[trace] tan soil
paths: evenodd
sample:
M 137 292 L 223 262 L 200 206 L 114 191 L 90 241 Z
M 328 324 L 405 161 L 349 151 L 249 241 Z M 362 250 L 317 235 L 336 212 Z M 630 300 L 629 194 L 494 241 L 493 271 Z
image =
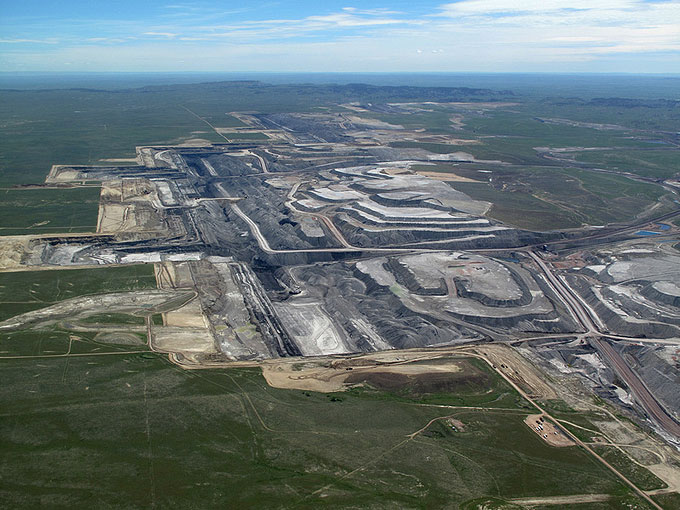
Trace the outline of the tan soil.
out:
M 347 382 L 350 377 L 355 380 L 362 374 L 393 374 L 411 376 L 435 373 L 453 373 L 461 371 L 460 363 L 455 361 L 426 363 L 402 363 L 401 360 L 391 365 L 376 362 L 376 360 L 358 358 L 354 359 L 341 360 L 337 362 L 319 361 L 312 361 L 301 363 L 262 363 L 262 372 L 269 385 L 278 388 L 307 390 L 324 392 L 343 391 L 354 385 Z
M 412 172 L 406 168 L 386 168 L 381 170 L 381 173 L 383 173 L 387 175 L 393 175 L 408 174 Z
M 469 178 L 460 176 L 454 173 L 435 172 L 425 171 L 417 171 L 416 173 L 419 175 L 431 178 L 436 180 L 448 182 L 481 182 Z
M 0 269 L 21 268 L 23 255 L 28 251 L 29 237 L 23 239 L 19 238 L 4 238 L 0 237 Z
M 559 496 L 547 497 L 536 497 L 511 499 L 510 502 L 519 505 L 531 507 L 537 505 L 569 505 L 596 502 L 604 502 L 610 500 L 611 496 L 607 494 L 582 494 L 580 495 Z
M 201 328 L 207 328 L 207 322 L 203 315 L 202 309 L 198 300 L 194 299 L 181 308 L 163 314 L 164 321 L 164 325 L 171 326 Z
M 155 275 L 158 288 L 169 289 L 194 289 L 195 286 L 190 271 L 190 262 L 185 261 L 179 262 L 165 261 L 154 264 L 155 270 Z
M 526 391 L 531 396 L 542 399 L 553 399 L 557 398 L 557 394 L 553 388 L 545 382 L 545 375 L 540 372 L 523 357 L 513 349 L 507 346 L 500 344 L 487 344 L 474 347 L 474 351 L 483 354 L 494 366 Z
M 208 140 L 199 138 L 188 139 L 183 141 L 182 143 L 178 144 L 178 146 L 183 147 L 197 147 L 208 146 L 212 145 L 212 142 Z
M 59 172 L 58 176 L 54 179 L 55 181 L 64 182 L 78 180 L 80 180 L 80 172 L 73 170 L 69 170 L 67 171 L 63 171 Z
M 154 264 L 154 272 L 158 289 L 159 288 L 164 289 L 170 289 L 175 287 L 176 276 L 175 271 L 175 265 L 171 262 L 161 262 Z
M 99 210 L 99 215 L 97 233 L 112 233 L 135 230 L 136 224 L 136 216 L 134 210 L 134 205 L 130 204 L 101 203 Z
M 539 436 L 539 437 L 552 446 L 561 447 L 573 446 L 576 444 L 560 430 L 555 424 L 548 420 L 540 421 L 542 415 L 530 415 L 525 418 L 524 423 L 531 428 L 531 430 Z M 539 426 L 543 429 L 536 430 Z
M 108 181 L 102 184 L 97 229 L 98 233 L 112 234 L 126 232 L 147 232 L 163 230 L 162 222 L 148 221 L 150 212 L 157 216 L 160 212 L 150 208 L 156 196 L 155 189 L 148 179 L 125 179 L 114 181 Z
M 459 431 L 463 431 L 465 430 L 465 426 L 463 422 L 459 420 L 453 418 L 450 418 L 446 419 L 446 424 L 452 427 L 454 427 Z
M 675 492 L 680 493 L 680 469 L 673 465 L 666 463 L 660 463 L 658 464 L 650 465 L 646 466 L 651 472 L 666 483 L 668 487 L 664 489 L 659 489 L 654 491 L 650 491 L 650 493 L 664 493 Z
M 208 329 L 204 328 L 194 328 L 163 326 L 157 326 L 152 328 L 152 335 L 153 339 L 152 344 L 154 350 L 165 352 L 180 353 L 210 353 L 215 352 L 214 340 Z

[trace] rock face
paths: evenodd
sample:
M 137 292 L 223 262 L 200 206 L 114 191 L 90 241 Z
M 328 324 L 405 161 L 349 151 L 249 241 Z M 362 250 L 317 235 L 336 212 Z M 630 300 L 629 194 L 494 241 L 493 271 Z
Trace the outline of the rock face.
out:
M 680 256 L 650 249 L 646 246 L 620 249 L 620 253 L 598 252 L 589 255 L 589 264 L 577 271 L 572 271 L 566 276 L 570 282 L 590 304 L 609 331 L 621 335 L 654 338 L 669 338 L 680 337 L 680 288 L 676 282 L 680 281 Z
M 406 348 L 439 345 L 485 338 L 505 338 L 509 331 L 552 332 L 570 331 L 575 325 L 543 292 L 524 270 L 520 268 L 509 269 L 506 264 L 485 257 L 457 252 L 433 252 L 421 255 L 365 258 L 357 262 L 329 263 L 298 266 L 290 270 L 292 279 L 299 285 L 300 293 L 286 295 L 280 306 L 291 310 L 313 304 L 322 308 L 332 320 L 342 326 L 344 345 L 350 349 Z M 458 295 L 454 278 L 471 289 L 474 297 Z

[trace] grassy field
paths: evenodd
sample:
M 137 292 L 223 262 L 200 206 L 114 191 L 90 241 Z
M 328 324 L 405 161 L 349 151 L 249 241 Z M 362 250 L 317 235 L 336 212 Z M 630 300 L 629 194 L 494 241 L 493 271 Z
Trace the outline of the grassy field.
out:
M 652 497 L 656 502 L 664 508 L 672 509 L 675 508 L 680 508 L 680 494 L 676 493 L 672 493 L 668 494 L 658 495 Z
M 576 154 L 576 160 L 609 169 L 627 172 L 642 176 L 666 179 L 680 174 L 680 150 L 630 150 L 583 152 Z
M 100 164 L 102 158 L 130 158 L 135 156 L 135 146 L 177 142 L 187 138 L 198 137 L 218 141 L 223 140 L 203 122 L 174 102 L 168 104 L 164 99 L 165 94 L 145 94 L 141 92 L 117 92 L 75 90 L 33 91 L 4 93 L 0 105 L 0 117 L 9 120 L 0 127 L 0 185 L 42 183 L 52 164 Z
M 15 272 L 0 273 L 0 321 L 18 314 L 45 307 L 62 300 L 84 295 L 149 288 L 156 288 L 156 282 L 152 264 L 87 269 L 79 269 Z
M 10 189 L 6 188 L 0 190 L 0 235 L 45 234 L 54 233 L 95 232 L 98 214 L 100 187 L 93 187 L 58 189 Z
M 662 187 L 632 180 L 622 176 L 580 170 L 538 167 L 525 167 L 520 169 L 510 168 L 495 168 L 490 175 L 493 183 L 452 182 L 452 186 L 476 199 L 488 201 L 494 204 L 488 214 L 493 218 L 518 227 L 537 230 L 564 229 L 578 227 L 583 224 L 598 225 L 632 220 L 641 213 L 669 195 Z M 459 174 L 479 179 L 480 174 L 456 170 Z M 655 209 L 658 214 L 667 206 Z
M 77 296 L 138 289 L 155 288 L 156 284 L 152 265 L 142 265 L 86 269 L 0 273 L 0 321 L 19 314 L 46 307 L 54 303 Z M 146 335 L 131 347 L 127 344 L 125 347 L 97 341 L 97 331 L 73 332 L 55 324 L 47 328 L 13 331 L 0 333 L 0 356 L 39 356 L 69 353 L 69 346 L 72 353 L 103 352 L 136 349 L 146 341 Z M 117 327 L 124 332 L 131 326 L 144 326 L 144 318 L 121 314 L 99 314 L 90 317 L 83 323 L 98 324 Z
M 465 193 L 475 199 L 494 203 L 487 215 L 504 223 L 521 228 L 542 231 L 563 228 L 572 228 L 581 225 L 574 216 L 556 209 L 554 206 L 537 198 L 528 192 L 514 191 L 500 191 L 485 183 L 457 183 L 451 183 L 454 188 Z
M 643 490 L 652 490 L 668 487 L 664 482 L 644 467 L 634 464 L 623 454 L 616 448 L 608 446 L 596 446 L 592 448 L 613 466 L 639 487 Z
M 43 504 L 57 509 L 87 506 L 138 508 L 158 507 L 187 508 L 452 508 L 474 499 L 493 497 L 500 501 L 516 497 L 608 492 L 618 498 L 630 498 L 629 492 L 602 467 L 577 448 L 553 448 L 545 445 L 522 421 L 528 411 L 514 406 L 492 410 L 459 409 L 435 407 L 379 390 L 331 394 L 269 388 L 256 369 L 185 371 L 152 354 L 114 354 L 93 357 L 0 361 L 4 384 L 0 390 L 0 403 L 5 417 L 0 423 L 0 447 L 5 455 L 0 467 L 0 501 L 5 507 L 30 508 Z M 451 416 L 465 425 L 454 430 L 441 416 Z

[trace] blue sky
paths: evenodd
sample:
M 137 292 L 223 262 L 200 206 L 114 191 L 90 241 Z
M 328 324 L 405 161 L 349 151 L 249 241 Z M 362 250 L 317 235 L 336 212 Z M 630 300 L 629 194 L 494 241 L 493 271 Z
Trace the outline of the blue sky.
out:
M 142 71 L 401 72 L 445 72 L 468 71 L 493 72 L 587 72 L 680 73 L 680 0 L 463 0 L 455 2 L 409 1 L 239 1 L 138 1 L 0 0 L 0 71 Z

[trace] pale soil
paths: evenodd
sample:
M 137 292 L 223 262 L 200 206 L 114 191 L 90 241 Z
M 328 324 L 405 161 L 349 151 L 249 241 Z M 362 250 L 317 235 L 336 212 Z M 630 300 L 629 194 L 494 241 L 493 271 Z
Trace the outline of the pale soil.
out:
M 323 392 L 343 391 L 354 385 L 345 382 L 350 375 L 376 372 L 409 375 L 419 375 L 437 372 L 447 372 L 452 373 L 461 371 L 460 363 L 453 360 L 447 363 L 438 362 L 430 364 L 423 362 L 414 364 L 404 360 L 404 354 L 391 360 L 387 356 L 371 355 L 371 357 L 360 357 L 344 359 L 330 362 L 323 360 L 298 363 L 263 363 L 261 366 L 263 374 L 269 385 L 278 388 L 307 390 Z M 416 361 L 419 357 L 414 355 L 408 361 Z M 441 356 L 434 355 L 430 359 L 436 359 Z
M 463 422 L 457 419 L 453 418 L 447 418 L 445 422 L 446 422 L 446 424 L 452 427 L 454 427 L 459 431 L 463 431 L 465 430 L 465 426 Z
M 664 463 L 658 463 L 660 464 L 648 465 L 646 468 L 667 484 L 667 488 L 647 492 L 650 494 L 675 492 L 680 493 L 680 470 L 678 467 Z
M 100 204 L 97 233 L 112 233 L 135 230 L 137 225 L 134 205 L 130 204 L 114 203 L 104 204 Z
M 200 303 L 196 298 L 180 308 L 163 314 L 164 321 L 164 325 L 171 326 L 199 328 L 207 328 L 207 323 L 203 315 Z
M 398 168 L 385 168 L 380 170 L 380 172 L 385 174 L 388 175 L 392 175 L 409 174 L 412 172 L 406 168 L 400 168 L 396 167 Z
M 482 141 L 475 139 L 466 139 L 452 138 L 448 136 L 424 136 L 420 135 L 416 137 L 418 142 L 427 143 L 434 143 L 455 146 L 481 145 Z
M 307 304 L 273 303 L 274 310 L 283 324 L 295 341 L 304 356 L 315 356 L 333 354 L 340 354 L 349 352 L 343 341 L 343 337 L 321 306 L 314 304 Z
M 173 327 L 171 326 L 156 326 L 152 328 L 152 346 L 154 350 L 171 353 L 211 353 L 216 352 L 213 338 L 208 329 L 204 328 Z
M 476 180 L 465 177 L 460 176 L 454 173 L 435 172 L 425 171 L 417 171 L 416 173 L 419 175 L 431 178 L 436 180 L 448 182 L 481 182 Z
M 450 121 L 453 128 L 458 130 L 462 130 L 465 125 L 463 121 L 464 118 L 463 115 L 453 115 L 449 117 L 449 121 Z
M 212 142 L 208 140 L 199 138 L 188 139 L 183 141 L 183 142 L 177 145 L 180 147 L 197 147 L 208 146 L 212 145 Z
M 81 180 L 80 178 L 81 172 L 74 170 L 61 170 L 59 165 L 55 165 L 46 179 L 45 183 L 56 182 L 68 182 L 72 181 Z
M 100 161 L 104 162 L 119 163 L 136 163 L 138 162 L 136 158 L 104 158 L 99 160 Z
M 503 165 L 507 165 L 508 163 L 498 160 L 486 160 L 478 159 L 473 155 L 469 153 L 461 151 L 445 154 L 438 154 L 434 153 L 427 158 L 431 161 L 453 161 L 468 162 L 481 163 Z
M 404 130 L 403 126 L 399 125 L 392 124 L 376 119 L 364 117 L 353 115 L 346 115 L 346 118 L 351 122 L 365 126 L 367 126 L 373 129 L 387 129 Z
M 551 421 L 545 420 L 541 423 L 540 419 L 542 415 L 530 415 L 525 418 L 524 423 L 531 428 L 531 430 L 543 440 L 552 446 L 559 447 L 566 447 L 576 445 L 573 441 L 558 429 Z M 540 425 L 544 430 L 535 430 Z
M 507 102 L 451 102 L 446 104 L 452 105 L 464 108 L 470 108 L 476 110 L 487 108 L 494 109 L 505 107 L 517 106 L 521 103 Z
M 175 273 L 175 265 L 171 262 L 162 262 L 154 264 L 154 270 L 157 286 L 160 289 L 170 289 L 175 287 L 176 274 Z
M 21 236 L 25 238 L 6 238 L 0 237 L 0 269 L 18 268 L 22 266 L 22 259 L 24 255 L 28 250 L 30 237 L 28 236 Z
M 294 366 L 288 363 L 278 364 L 267 364 L 262 364 L 262 372 L 268 384 L 273 387 L 284 389 L 290 389 L 307 390 L 321 392 L 332 392 L 345 390 L 344 380 L 350 374 L 343 370 L 341 371 L 323 367 L 309 368 L 305 368 L 298 370 L 294 370 Z
M 518 498 L 509 500 L 512 503 L 524 506 L 545 505 L 568 505 L 598 502 L 604 502 L 610 500 L 611 496 L 607 494 L 581 494 L 579 495 L 543 497 Z
M 150 209 L 148 204 L 152 204 L 156 196 L 155 189 L 148 179 L 126 179 L 121 180 L 102 182 L 97 228 L 97 232 L 111 234 L 122 232 L 162 231 L 162 222 L 153 222 L 149 225 L 149 221 L 144 219 L 150 214 Z M 154 215 L 158 215 L 158 211 L 154 211 Z

